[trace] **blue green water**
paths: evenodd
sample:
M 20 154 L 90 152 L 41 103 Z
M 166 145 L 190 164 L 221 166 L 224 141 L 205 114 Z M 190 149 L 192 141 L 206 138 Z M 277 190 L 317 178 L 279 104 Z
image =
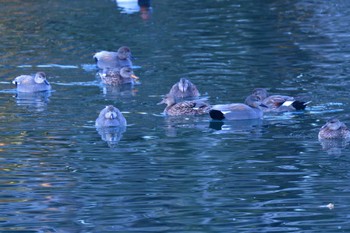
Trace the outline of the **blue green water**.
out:
M 244 232 L 346 232 L 350 230 L 349 218 L 350 198 L 349 148 L 346 144 L 322 145 L 317 140 L 318 130 L 329 117 L 335 116 L 350 125 L 349 89 L 350 39 L 350 3 L 341 0 L 329 1 L 314 0 L 284 1 L 211 0 L 187 1 L 153 0 L 151 9 L 137 7 L 137 3 L 131 4 L 131 9 L 122 8 L 122 4 L 111 0 L 71 1 L 0 1 L 0 138 L 0 213 L 0 232 Z M 189 78 L 212 104 L 240 102 L 256 87 L 269 88 L 270 92 L 297 96 L 312 102 L 305 112 L 266 115 L 262 121 L 225 122 L 221 125 L 213 124 L 208 116 L 171 118 L 162 116 L 164 106 L 156 104 L 182 76 Z M 97 77 L 92 57 L 95 52 L 102 50 L 114 50 L 125 44 L 132 49 L 136 74 L 140 77 L 141 84 L 126 90 L 104 88 Z M 122 111 L 128 122 L 127 128 L 113 145 L 107 143 L 93 125 L 101 109 L 111 103 Z M 17 75 L 34 73 L 39 70 L 45 72 L 53 88 L 52 93 L 27 96 L 17 95 L 12 81 Z

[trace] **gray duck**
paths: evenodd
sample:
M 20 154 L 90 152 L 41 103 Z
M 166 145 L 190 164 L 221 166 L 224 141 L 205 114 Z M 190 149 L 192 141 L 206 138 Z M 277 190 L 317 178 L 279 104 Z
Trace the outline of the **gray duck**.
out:
M 260 98 L 254 95 L 251 95 L 246 98 L 245 103 L 239 103 L 223 104 L 213 105 L 210 111 L 209 112 L 211 118 L 215 120 L 221 120 L 225 119 L 230 120 L 240 120 L 255 119 L 259 119 L 263 117 L 263 111 L 259 108 L 262 107 L 267 107 L 261 102 Z
M 51 90 L 51 86 L 47 80 L 46 78 L 46 74 L 43 72 L 38 72 L 34 75 L 21 75 L 17 77 L 13 80 L 13 84 L 15 84 L 18 92 L 25 92 L 29 93 L 36 92 L 47 91 Z
M 132 60 L 131 62 L 132 57 L 130 48 L 126 46 L 122 46 L 116 51 L 118 52 L 106 51 L 101 51 L 94 54 L 93 58 L 95 59 L 97 67 L 102 70 L 114 68 L 118 68 L 125 67 L 125 66 L 132 67 Z
M 113 105 L 109 105 L 102 109 L 98 117 L 95 122 L 95 126 L 98 127 L 126 127 L 127 123 L 125 118 L 118 108 L 114 107 Z

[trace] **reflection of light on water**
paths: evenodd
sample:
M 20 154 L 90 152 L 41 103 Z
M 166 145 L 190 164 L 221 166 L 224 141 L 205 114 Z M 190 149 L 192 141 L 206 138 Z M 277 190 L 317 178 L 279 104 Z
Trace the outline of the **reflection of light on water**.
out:
M 88 71 L 95 71 L 97 68 L 95 64 L 82 64 L 81 66 L 83 70 Z
M 46 64 L 44 65 L 37 65 L 37 67 L 42 68 L 56 68 L 71 69 L 75 69 L 80 67 L 73 65 L 67 65 L 51 64 Z
M 306 111 L 310 114 L 316 114 L 333 113 L 342 112 L 345 110 L 342 108 L 338 108 L 341 107 L 344 105 L 343 103 L 331 102 L 326 104 L 320 105 L 316 105 L 308 107 L 308 111 Z
M 139 8 L 138 1 L 136 0 L 116 0 L 116 3 L 118 7 L 122 9 L 121 12 L 121 13 L 132 14 L 140 11 L 140 6 Z
M 70 69 L 74 69 L 79 68 L 79 66 L 73 65 L 68 65 L 52 64 L 47 64 L 32 66 L 34 65 L 28 65 L 24 64 L 26 65 L 20 65 L 16 67 L 19 68 L 30 68 L 34 67 L 43 68 L 55 68 Z
M 142 138 L 146 140 L 152 140 L 157 139 L 160 137 L 154 136 L 143 136 Z
M 52 84 L 64 86 L 100 86 L 100 83 L 97 81 L 91 81 L 89 82 L 68 82 L 70 83 L 51 82 Z

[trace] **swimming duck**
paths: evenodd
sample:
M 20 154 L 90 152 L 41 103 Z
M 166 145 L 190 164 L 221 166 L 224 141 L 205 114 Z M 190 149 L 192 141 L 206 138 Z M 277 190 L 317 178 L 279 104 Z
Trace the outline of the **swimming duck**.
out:
M 136 82 L 139 78 L 133 73 L 133 71 L 131 67 L 122 67 L 121 69 L 117 68 L 111 69 L 105 72 L 99 74 L 103 83 L 109 85 L 115 86 L 125 84 L 135 84 L 135 80 Z
M 171 116 L 192 115 L 202 115 L 208 113 L 209 109 L 210 109 L 210 105 L 206 103 L 202 100 L 191 100 L 179 102 L 176 102 L 176 100 L 174 96 L 169 94 L 166 94 L 162 101 L 157 104 L 165 104 L 167 105 L 163 112 L 165 114 Z
M 127 46 L 123 46 L 119 48 L 117 52 L 106 51 L 102 51 L 95 53 L 93 57 L 95 60 L 98 68 L 103 70 L 107 69 L 116 68 L 120 68 L 125 66 L 132 67 L 132 63 L 131 59 L 132 57 L 130 48 L 126 47 Z
M 254 119 L 258 119 L 263 117 L 263 111 L 259 108 L 262 107 L 267 107 L 262 103 L 260 98 L 254 95 L 251 95 L 246 98 L 245 103 L 240 103 L 224 104 L 214 105 L 209 112 L 211 118 L 217 120 L 221 120 L 225 119 L 230 120 L 237 120 Z
M 47 91 L 51 90 L 51 86 L 47 80 L 46 79 L 46 74 L 43 72 L 38 72 L 34 75 L 21 75 L 17 77 L 13 80 L 13 84 L 15 84 L 18 92 L 28 92 L 26 93 L 32 92 L 36 92 Z
M 318 134 L 318 138 L 319 140 L 326 139 L 350 139 L 350 131 L 344 123 L 340 121 L 336 118 L 332 118 L 324 125 L 321 128 Z
M 188 98 L 201 96 L 196 86 L 189 80 L 185 78 L 181 78 L 177 83 L 173 85 L 168 94 L 173 96 L 178 99 L 181 98 Z
M 102 109 L 98 117 L 95 122 L 95 126 L 98 127 L 125 127 L 127 124 L 126 120 L 122 113 L 120 112 L 118 108 L 114 107 L 113 105 L 109 105 Z
M 255 89 L 254 89 L 252 94 L 257 96 L 261 99 L 263 104 L 267 106 L 267 108 L 265 108 L 261 109 L 265 112 L 284 112 L 289 111 L 304 110 L 306 107 L 310 102 L 306 102 L 295 100 L 295 98 L 290 96 L 278 95 L 273 95 L 269 96 L 267 90 L 264 88 L 257 88 Z

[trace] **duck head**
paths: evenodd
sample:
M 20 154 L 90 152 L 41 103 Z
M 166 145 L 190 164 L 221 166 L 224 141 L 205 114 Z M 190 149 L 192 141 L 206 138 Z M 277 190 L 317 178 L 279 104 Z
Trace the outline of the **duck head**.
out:
M 133 69 L 130 67 L 123 67 L 120 69 L 120 73 L 121 77 L 126 78 L 131 78 L 135 80 L 136 81 L 140 80 L 138 79 L 140 78 L 133 73 Z
M 117 52 L 117 54 L 118 58 L 122 60 L 131 59 L 132 57 L 130 48 L 126 46 L 123 46 L 119 48 Z

